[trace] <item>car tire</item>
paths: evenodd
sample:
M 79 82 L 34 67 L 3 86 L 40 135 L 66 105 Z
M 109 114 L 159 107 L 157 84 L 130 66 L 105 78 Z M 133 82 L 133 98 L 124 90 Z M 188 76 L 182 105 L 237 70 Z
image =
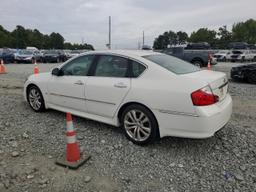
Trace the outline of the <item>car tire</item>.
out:
M 253 71 L 249 73 L 247 77 L 247 81 L 252 84 L 256 84 L 256 72 L 253 72 Z
M 199 68 L 203 67 L 203 62 L 200 60 L 193 60 L 191 63 L 196 66 L 201 67 Z
M 126 137 L 135 144 L 139 145 L 143 145 L 154 142 L 159 136 L 159 131 L 157 122 L 152 112 L 144 106 L 136 104 L 134 104 L 127 107 L 126 107 L 121 116 L 121 125 L 122 127 Z
M 27 100 L 31 108 L 36 112 L 41 112 L 45 110 L 45 104 L 43 96 L 40 90 L 37 86 L 31 85 L 33 86 L 28 87 L 27 96 Z

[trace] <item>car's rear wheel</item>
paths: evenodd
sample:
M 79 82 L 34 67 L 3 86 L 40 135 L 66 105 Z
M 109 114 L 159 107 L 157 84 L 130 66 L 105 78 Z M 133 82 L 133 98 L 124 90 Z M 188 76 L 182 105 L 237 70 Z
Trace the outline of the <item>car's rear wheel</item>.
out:
M 193 66 L 194 65 L 201 68 L 202 66 L 203 68 L 203 61 L 202 61 L 198 59 L 194 60 L 192 62 Z
M 141 145 L 145 144 L 150 143 L 157 139 L 158 135 L 158 125 L 156 120 L 154 116 L 150 110 L 145 107 L 141 105 L 134 104 L 127 107 L 123 112 L 121 117 L 121 121 L 123 129 L 127 138 L 136 144 Z
M 38 112 L 44 111 L 45 109 L 45 105 L 43 97 L 41 92 L 38 87 L 37 87 L 33 85 L 34 86 L 30 86 L 28 89 L 27 95 L 27 99 L 31 108 L 35 111 Z
M 256 72 L 250 72 L 248 75 L 247 79 L 249 83 L 256 84 Z

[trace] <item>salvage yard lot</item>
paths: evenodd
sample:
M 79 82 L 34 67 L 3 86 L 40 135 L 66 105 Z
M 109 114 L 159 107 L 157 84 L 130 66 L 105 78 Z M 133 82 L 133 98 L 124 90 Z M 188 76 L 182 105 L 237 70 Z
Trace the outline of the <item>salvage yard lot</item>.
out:
M 43 113 L 34 113 L 23 99 L 23 84 L 27 76 L 33 72 L 33 64 L 7 64 L 8 74 L 0 75 L 0 191 L 107 191 L 255 191 L 256 187 L 256 94 L 256 85 L 229 81 L 229 90 L 233 100 L 233 115 L 226 127 L 217 133 L 214 137 L 202 140 L 198 140 L 169 137 L 143 147 L 135 145 L 128 141 L 120 129 L 114 127 L 74 116 L 74 126 L 77 130 L 78 138 L 81 150 L 89 153 L 92 157 L 86 164 L 76 171 L 65 169 L 54 164 L 55 159 L 65 152 L 65 113 L 49 110 Z M 235 63 L 220 63 L 212 68 L 229 74 L 231 67 L 239 64 Z M 56 66 L 56 64 L 39 64 L 40 72 L 47 71 Z

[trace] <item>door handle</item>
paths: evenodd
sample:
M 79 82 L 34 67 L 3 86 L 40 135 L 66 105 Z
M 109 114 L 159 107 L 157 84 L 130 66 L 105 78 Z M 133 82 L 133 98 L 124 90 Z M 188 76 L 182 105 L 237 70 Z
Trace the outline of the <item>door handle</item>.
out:
M 127 85 L 121 82 L 113 85 L 115 86 L 113 87 L 120 88 L 127 88 Z
M 84 85 L 84 83 L 80 80 L 77 81 L 73 84 L 80 85 Z

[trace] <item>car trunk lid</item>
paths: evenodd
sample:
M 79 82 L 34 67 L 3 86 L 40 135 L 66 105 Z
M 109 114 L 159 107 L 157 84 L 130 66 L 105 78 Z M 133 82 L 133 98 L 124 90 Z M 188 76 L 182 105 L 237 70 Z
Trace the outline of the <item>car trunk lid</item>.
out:
M 204 70 L 200 71 L 183 75 L 182 76 L 195 79 L 199 79 L 207 82 L 212 90 L 213 94 L 218 96 L 219 97 L 219 101 L 223 100 L 226 96 L 228 91 L 228 81 L 227 77 L 225 73 L 213 71 L 207 70 Z

